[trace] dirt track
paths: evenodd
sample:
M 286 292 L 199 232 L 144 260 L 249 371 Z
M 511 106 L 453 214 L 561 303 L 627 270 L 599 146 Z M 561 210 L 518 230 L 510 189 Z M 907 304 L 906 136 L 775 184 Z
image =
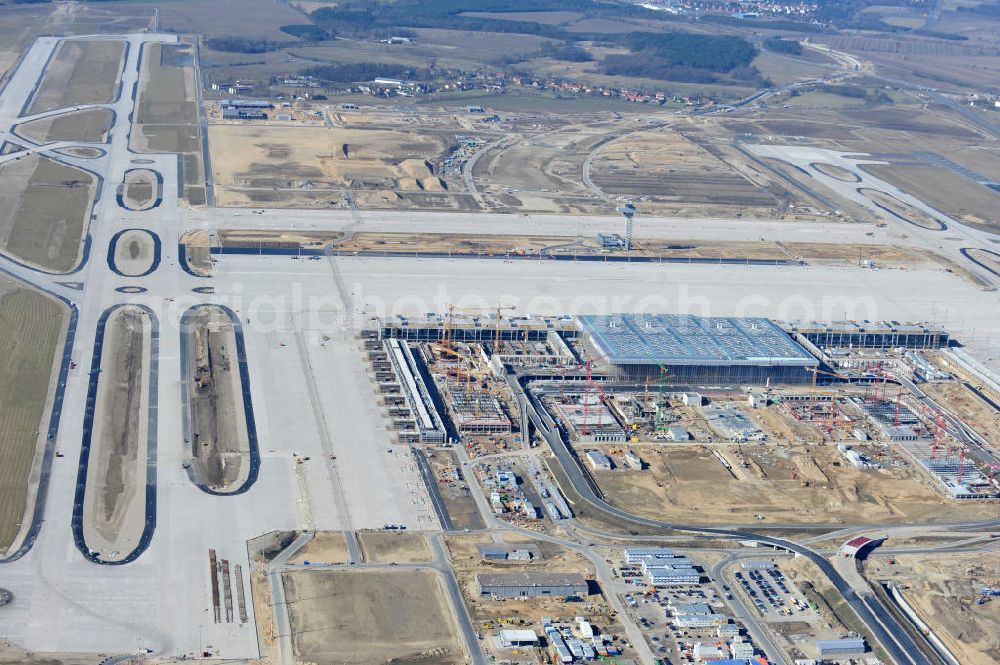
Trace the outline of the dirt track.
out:
M 188 365 L 191 375 L 184 378 L 191 382 L 189 411 L 194 469 L 198 479 L 212 490 L 225 491 L 236 489 L 249 474 L 249 445 L 242 396 L 233 323 L 223 311 L 216 307 L 205 306 L 200 308 L 193 318 L 188 331 Z
M 123 558 L 135 548 L 143 531 L 144 523 L 146 454 L 148 443 L 148 413 L 151 336 L 151 323 L 147 314 L 135 307 L 123 306 L 110 316 L 106 323 L 90 454 L 84 512 L 84 534 L 89 548 L 99 552 L 105 560 Z

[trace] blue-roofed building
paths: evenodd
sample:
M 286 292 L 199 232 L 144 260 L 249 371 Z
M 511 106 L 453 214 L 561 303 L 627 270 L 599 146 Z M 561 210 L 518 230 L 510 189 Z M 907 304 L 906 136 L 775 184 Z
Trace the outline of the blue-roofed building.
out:
M 816 647 L 820 657 L 829 656 L 861 654 L 865 653 L 867 650 L 866 644 L 863 638 L 844 638 L 846 639 L 824 640 L 816 640 Z
M 628 547 L 624 548 L 624 558 L 626 563 L 632 564 L 641 563 L 645 558 L 664 559 L 671 559 L 677 556 L 672 549 L 660 547 L 643 547 Z
M 820 361 L 771 320 L 764 318 L 708 317 L 673 314 L 649 315 L 618 314 L 614 315 L 580 315 L 578 320 L 585 342 L 591 346 L 596 356 L 608 365 L 608 371 L 630 380 L 657 378 L 665 371 L 668 383 L 721 385 L 742 384 L 810 384 L 814 378 L 811 370 L 818 367 Z

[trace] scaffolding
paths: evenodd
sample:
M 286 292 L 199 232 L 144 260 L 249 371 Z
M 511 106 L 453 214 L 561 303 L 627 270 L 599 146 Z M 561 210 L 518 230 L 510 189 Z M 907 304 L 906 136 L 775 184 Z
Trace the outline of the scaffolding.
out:
M 474 383 L 471 387 L 465 383 L 443 380 L 441 383 L 446 400 L 446 405 L 456 429 L 461 434 L 499 434 L 512 432 L 513 424 L 496 397 L 480 389 Z

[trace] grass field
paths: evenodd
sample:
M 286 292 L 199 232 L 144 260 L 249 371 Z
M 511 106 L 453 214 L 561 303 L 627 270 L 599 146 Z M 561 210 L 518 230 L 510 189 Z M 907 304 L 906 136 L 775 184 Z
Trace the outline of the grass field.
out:
M 135 229 L 124 232 L 116 241 L 114 251 L 114 262 L 118 270 L 128 276 L 140 276 L 153 267 L 154 258 L 154 240 L 149 231 L 141 229 Z
M 40 33 L 50 31 L 53 26 L 53 4 L 23 4 L 11 5 L 7 4 L 0 11 L 0 85 L 4 82 L 11 66 L 15 63 L 22 50 Z
M 0 168 L 0 242 L 6 251 L 24 260 L 56 272 L 65 272 L 73 268 L 78 261 L 89 224 L 89 217 L 95 189 L 95 179 L 90 174 L 43 157 L 32 155 Z
M 410 533 L 395 531 L 360 531 L 357 536 L 363 552 L 366 563 L 419 563 L 431 561 L 433 558 L 425 536 L 419 533 Z
M 865 170 L 895 185 L 926 203 L 963 222 L 981 229 L 1000 234 L 1000 222 L 996 214 L 1000 201 L 1000 193 L 946 169 L 932 166 L 898 167 L 890 165 L 866 165 Z
M 125 49 L 125 42 L 113 40 L 74 41 L 62 41 L 48 66 L 29 111 L 35 113 L 82 104 L 113 102 L 117 88 Z
M 45 429 L 43 421 L 49 391 L 53 381 L 53 367 L 66 316 L 65 307 L 41 293 L 24 287 L 0 276 L 0 392 L 0 438 L 4 442 L 0 449 L 0 552 L 8 548 L 17 536 L 29 496 L 29 475 Z
M 880 190 L 862 187 L 858 188 L 858 192 L 866 197 L 877 206 L 916 226 L 933 230 L 942 228 L 942 223 L 919 209 L 895 197 Z
M 184 34 L 200 33 L 210 37 L 223 35 L 228 36 L 235 35 L 286 40 L 291 39 L 289 35 L 281 32 L 278 27 L 285 24 L 307 23 L 307 19 L 288 4 L 271 0 L 216 0 L 210 3 L 199 0 L 163 0 L 155 3 L 160 9 L 161 28 L 166 31 Z
M 75 141 L 99 143 L 104 142 L 110 129 L 113 115 L 109 109 L 89 109 L 45 118 L 17 126 L 18 133 L 27 138 L 38 143 L 43 143 L 55 141 Z
M 775 207 L 778 201 L 765 190 L 751 182 L 713 155 L 677 132 L 666 130 L 652 130 L 633 134 L 608 144 L 600 151 L 593 163 L 592 179 L 607 194 L 638 196 L 669 202 L 732 205 L 742 207 Z
M 124 182 L 122 186 L 122 194 L 126 207 L 132 210 L 144 210 L 152 206 L 158 197 L 162 194 L 156 173 L 147 169 L 133 169 L 126 172 Z
M 138 151 L 181 153 L 183 162 L 184 180 L 183 194 L 190 204 L 204 204 L 205 197 L 195 76 L 192 47 L 186 44 L 172 45 L 148 44 L 143 50 L 143 67 L 134 129 L 132 136 L 132 149 Z

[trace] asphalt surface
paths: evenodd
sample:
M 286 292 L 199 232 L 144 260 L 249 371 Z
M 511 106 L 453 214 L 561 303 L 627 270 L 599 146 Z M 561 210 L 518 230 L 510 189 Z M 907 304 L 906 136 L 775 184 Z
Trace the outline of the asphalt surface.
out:
M 440 523 L 442 529 L 446 531 L 453 531 L 454 527 L 438 485 L 431 470 L 425 454 L 422 450 L 414 446 L 411 446 L 412 455 L 416 461 L 436 514 Z

